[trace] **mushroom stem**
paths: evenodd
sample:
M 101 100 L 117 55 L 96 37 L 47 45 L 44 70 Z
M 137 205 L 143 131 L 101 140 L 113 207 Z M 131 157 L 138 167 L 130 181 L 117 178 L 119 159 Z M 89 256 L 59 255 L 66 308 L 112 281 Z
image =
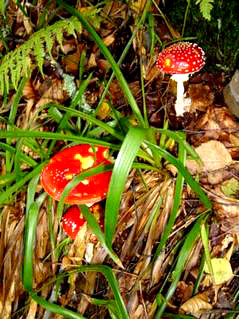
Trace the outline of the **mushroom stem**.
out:
M 177 97 L 175 105 L 176 116 L 181 116 L 185 113 L 184 112 L 189 110 L 189 106 L 191 105 L 191 99 L 189 98 L 185 98 L 184 95 L 184 82 L 188 80 L 189 76 L 188 74 L 175 74 L 170 78 L 173 80 L 177 82 Z

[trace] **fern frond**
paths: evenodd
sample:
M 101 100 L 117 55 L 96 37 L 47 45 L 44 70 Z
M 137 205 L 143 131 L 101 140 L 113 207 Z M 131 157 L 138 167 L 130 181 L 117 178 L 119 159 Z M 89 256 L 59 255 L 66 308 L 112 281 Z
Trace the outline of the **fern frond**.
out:
M 200 11 L 202 15 L 206 20 L 210 21 L 211 19 L 211 11 L 213 8 L 214 0 L 196 0 L 196 4 L 199 5 Z
M 46 32 L 46 38 L 45 36 L 46 42 L 46 47 L 49 55 L 52 60 L 54 60 L 53 56 L 52 55 L 52 50 L 54 43 L 54 39 L 53 39 L 51 30 L 47 29 Z
M 42 44 L 43 39 L 40 38 L 38 42 L 36 41 L 39 39 L 35 39 L 34 53 L 36 60 L 38 66 L 42 75 L 43 76 L 44 76 L 43 71 L 44 58 L 45 54 L 43 43 Z
M 32 65 L 37 64 L 43 76 L 43 67 L 45 55 L 47 52 L 53 60 L 52 54 L 52 50 L 55 39 L 63 49 L 63 33 L 66 32 L 70 35 L 76 36 L 76 31 L 81 33 L 82 29 L 81 24 L 76 17 L 72 17 L 72 18 L 59 21 L 52 25 L 40 30 L 35 33 L 22 45 L 13 51 L 9 53 L 4 57 L 0 66 L 0 93 L 8 93 L 10 84 L 12 84 L 16 89 L 22 76 L 30 76 Z

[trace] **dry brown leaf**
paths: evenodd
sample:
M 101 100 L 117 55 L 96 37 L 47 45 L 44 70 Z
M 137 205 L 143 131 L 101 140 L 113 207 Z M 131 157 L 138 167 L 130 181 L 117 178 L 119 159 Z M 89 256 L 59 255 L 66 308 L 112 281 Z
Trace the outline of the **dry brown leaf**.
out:
M 70 54 L 64 57 L 62 62 L 65 64 L 65 71 L 68 73 L 74 73 L 72 74 L 77 75 L 79 72 L 79 63 L 82 52 L 80 47 L 78 45 L 77 50 L 77 51 L 72 54 Z
M 231 164 L 232 160 L 231 156 L 229 152 L 226 148 L 221 142 L 213 140 L 203 143 L 198 147 L 195 150 L 201 159 L 203 163 L 203 165 L 201 168 L 199 165 L 195 160 L 187 160 L 187 161 L 186 165 L 189 171 L 193 174 L 210 171 L 216 170 L 224 167 Z
M 61 103 L 65 101 L 67 97 L 67 93 L 64 90 L 64 85 L 63 81 L 56 78 L 54 79 L 50 79 L 45 81 L 39 89 L 41 98 L 38 102 L 35 107 L 37 109 L 41 106 L 51 102 L 57 102 Z
M 179 311 L 182 312 L 193 315 L 194 316 L 198 318 L 199 318 L 204 311 L 213 309 L 212 308 L 212 306 L 209 302 L 208 296 L 204 293 L 202 293 L 195 295 L 195 296 L 188 300 L 183 304 L 180 307 Z
M 109 35 L 103 39 L 103 41 L 106 46 L 110 46 L 115 40 L 115 37 L 113 33 Z
M 36 314 L 38 305 L 33 299 L 31 299 L 29 307 L 28 313 L 26 317 L 26 319 L 34 319 L 36 318 Z
M 88 68 L 96 67 L 97 66 L 96 59 L 96 54 L 95 53 L 91 53 L 90 56 L 89 60 L 88 61 Z
M 192 110 L 196 110 L 205 111 L 208 106 L 211 105 L 212 105 L 214 99 L 214 95 L 209 86 L 199 83 L 201 84 L 190 84 L 189 87 L 188 92 L 192 102 L 191 107 Z
M 215 203 L 214 205 L 214 209 L 217 216 L 222 219 L 237 219 L 239 218 L 239 202 L 237 201 L 227 201 L 226 199 L 222 201 L 225 203 Z M 234 226 L 238 223 L 235 223 L 235 220 L 234 221 L 231 226 Z

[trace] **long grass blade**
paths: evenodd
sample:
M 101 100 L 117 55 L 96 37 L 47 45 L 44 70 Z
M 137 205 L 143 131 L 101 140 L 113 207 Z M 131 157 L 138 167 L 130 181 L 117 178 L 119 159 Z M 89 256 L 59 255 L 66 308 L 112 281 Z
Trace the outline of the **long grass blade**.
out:
M 105 228 L 106 242 L 108 247 L 112 247 L 112 241 L 114 236 L 117 223 L 121 197 L 128 175 L 138 151 L 140 146 L 143 141 L 145 137 L 145 130 L 136 128 L 130 128 L 126 136 L 119 152 L 113 169 L 112 174 L 109 191 L 107 197 L 105 212 Z
M 36 168 L 29 173 L 23 176 L 21 180 L 20 180 L 15 184 L 7 189 L 4 193 L 0 194 L 0 204 L 2 204 L 6 201 L 11 199 L 10 198 L 13 194 L 14 193 L 18 191 L 31 179 L 38 174 L 39 174 L 45 164 L 45 162 L 44 162 L 40 164 L 36 167 Z
M 166 242 L 167 241 L 174 224 L 176 219 L 177 215 L 181 202 L 183 187 L 184 179 L 179 170 L 177 177 L 175 189 L 175 193 L 172 211 L 169 218 L 168 222 L 164 230 L 158 247 L 154 256 L 154 258 L 157 258 L 160 254 L 160 253 L 165 246 Z M 184 165 L 185 165 L 186 157 L 186 151 L 182 144 L 179 144 L 179 153 L 178 158 L 179 156 L 179 161 Z
M 96 272 L 100 272 L 106 277 L 107 281 L 108 281 L 113 293 L 118 309 L 118 313 L 121 314 L 121 318 L 124 319 L 129 319 L 129 316 L 122 297 L 120 293 L 119 285 L 115 275 L 111 268 L 109 266 L 103 265 L 91 265 L 87 266 L 80 266 L 77 270 L 81 272 L 85 272 L 91 271 Z
M 175 157 L 165 150 L 149 142 L 147 142 L 147 144 L 150 148 L 157 149 L 161 156 L 174 165 L 185 179 L 185 180 L 189 185 L 195 193 L 197 193 L 200 199 L 205 206 L 206 209 L 210 209 L 212 208 L 212 204 L 211 202 L 205 193 L 200 186 L 199 183 L 196 182 L 188 171 L 180 161 L 175 158 Z
M 24 257 L 23 278 L 23 282 L 24 288 L 28 291 L 32 291 L 33 275 L 32 263 L 33 253 L 33 246 L 35 239 L 35 234 L 38 216 L 39 207 L 38 207 L 37 203 L 32 203 L 29 209 L 29 211 L 26 217 L 25 225 L 24 240 Z
M 173 295 L 176 289 L 177 285 L 185 266 L 185 264 L 193 246 L 198 239 L 200 235 L 200 229 L 202 221 L 204 217 L 203 215 L 203 218 L 199 218 L 196 222 L 191 230 L 188 234 L 180 251 L 176 265 L 172 275 L 173 275 L 172 282 L 169 288 L 165 297 L 166 298 L 158 298 L 162 300 L 161 301 L 159 308 L 156 314 L 155 319 L 160 319 L 166 307 L 167 303 Z
M 23 130 L 19 129 L 15 129 L 14 131 L 0 131 L 0 138 L 15 137 L 13 138 L 28 137 L 34 138 L 51 139 L 62 140 L 88 144 L 100 145 L 108 147 L 112 147 L 112 144 L 104 141 L 91 138 L 83 137 L 71 134 L 67 134 L 47 132 L 35 131 L 34 130 L 30 131 Z

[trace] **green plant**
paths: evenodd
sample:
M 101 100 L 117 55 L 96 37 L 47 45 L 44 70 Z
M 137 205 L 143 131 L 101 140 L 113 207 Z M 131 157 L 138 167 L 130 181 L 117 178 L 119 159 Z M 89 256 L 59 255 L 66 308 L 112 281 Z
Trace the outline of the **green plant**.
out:
M 6 94 L 8 93 L 11 83 L 15 89 L 17 88 L 20 80 L 23 76 L 30 76 L 34 63 L 38 66 L 42 75 L 44 76 L 43 70 L 43 66 L 46 55 L 46 51 L 53 61 L 52 50 L 55 38 L 63 50 L 63 33 L 66 32 L 70 35 L 76 36 L 75 32 L 81 32 L 81 24 L 77 18 L 73 16 L 73 18 L 61 20 L 52 25 L 42 29 L 34 33 L 24 44 L 12 51 L 5 55 L 0 66 L 0 92 Z
M 200 11 L 202 15 L 206 20 L 210 21 L 211 19 L 211 11 L 213 8 L 214 0 L 195 0 L 197 5 L 199 5 Z

